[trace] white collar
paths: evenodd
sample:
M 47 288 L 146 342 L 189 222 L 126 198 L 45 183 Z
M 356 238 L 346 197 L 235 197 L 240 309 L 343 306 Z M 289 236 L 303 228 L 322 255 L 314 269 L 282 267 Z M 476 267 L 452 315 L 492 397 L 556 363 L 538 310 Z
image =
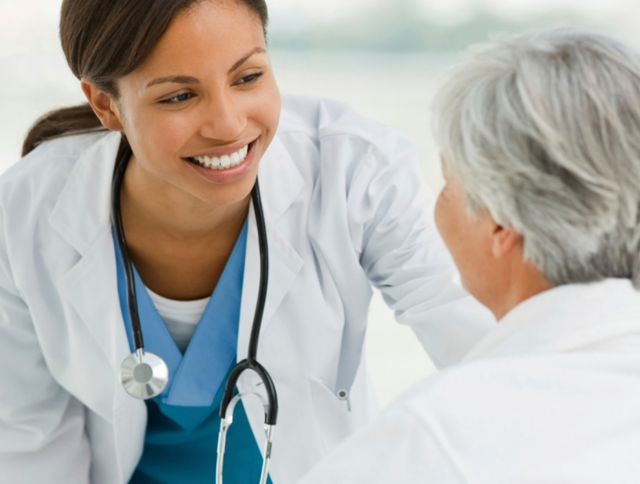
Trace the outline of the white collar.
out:
M 111 220 L 111 182 L 121 137 L 119 132 L 91 134 L 96 137 L 96 141 L 82 153 L 72 170 L 48 221 L 73 248 L 83 255 L 104 232 L 110 230 Z M 289 208 L 304 186 L 304 180 L 291 156 L 280 139 L 276 135 L 260 161 L 259 174 L 262 199 L 267 222 L 275 223 Z
M 526 300 L 511 310 L 498 324 L 496 328 L 489 333 L 464 357 L 463 362 L 474 360 L 490 355 L 520 355 L 525 353 L 567 351 L 569 347 L 583 346 L 590 340 L 600 340 L 606 335 L 613 337 L 617 335 L 628 334 L 629 329 L 640 334 L 640 292 L 634 289 L 630 279 L 607 279 L 596 283 L 563 285 L 543 292 Z

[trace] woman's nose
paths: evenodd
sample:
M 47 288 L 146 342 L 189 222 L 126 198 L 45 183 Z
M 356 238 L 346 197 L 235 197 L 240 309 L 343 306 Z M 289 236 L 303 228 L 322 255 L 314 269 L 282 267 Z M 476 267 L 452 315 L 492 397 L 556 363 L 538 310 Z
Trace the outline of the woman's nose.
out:
M 199 133 L 205 138 L 223 141 L 235 140 L 241 137 L 247 125 L 247 116 L 241 105 L 234 100 L 232 96 L 222 94 L 211 99 L 203 105 L 202 120 Z

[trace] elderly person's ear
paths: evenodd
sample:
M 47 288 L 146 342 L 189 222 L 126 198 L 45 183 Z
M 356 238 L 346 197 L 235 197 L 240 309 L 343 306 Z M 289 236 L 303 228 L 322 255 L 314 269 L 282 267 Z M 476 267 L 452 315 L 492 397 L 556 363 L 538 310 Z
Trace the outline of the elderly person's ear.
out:
M 522 237 L 511 228 L 505 227 L 493 222 L 492 233 L 492 254 L 494 258 L 501 259 L 509 255 L 514 253 L 514 249 L 521 249 Z

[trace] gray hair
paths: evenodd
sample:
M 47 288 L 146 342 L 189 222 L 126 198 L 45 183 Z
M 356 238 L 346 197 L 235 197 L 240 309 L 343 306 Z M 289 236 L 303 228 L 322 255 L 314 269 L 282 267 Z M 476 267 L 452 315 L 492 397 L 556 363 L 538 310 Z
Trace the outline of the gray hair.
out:
M 481 208 L 487 209 L 498 224 L 512 228 L 523 237 L 525 257 L 554 285 L 595 281 L 610 277 L 631 279 L 636 288 L 640 288 L 640 56 L 624 44 L 600 34 L 570 31 L 544 31 L 513 37 L 506 37 L 472 49 L 445 79 L 434 103 L 434 132 L 447 168 L 462 185 L 469 214 L 474 215 Z

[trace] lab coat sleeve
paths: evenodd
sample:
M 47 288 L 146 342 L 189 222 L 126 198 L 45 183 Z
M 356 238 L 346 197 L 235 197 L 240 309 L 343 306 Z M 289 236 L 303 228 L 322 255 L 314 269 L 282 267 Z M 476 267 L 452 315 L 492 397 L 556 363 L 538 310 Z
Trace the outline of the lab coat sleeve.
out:
M 8 254 L 3 220 L 0 220 L 0 366 L 0 468 L 0 484 L 64 483 L 69 484 L 87 484 L 89 480 L 90 454 L 88 440 L 84 430 L 85 422 L 83 406 L 58 385 L 49 372 L 38 341 L 38 335 L 32 324 L 28 307 L 20 296 L 14 284 Z
M 386 303 L 394 311 L 398 322 L 411 326 L 436 366 L 441 368 L 458 362 L 470 348 L 495 326 L 495 319 L 487 309 L 466 293 L 458 282 L 455 267 L 444 244 L 437 231 L 433 218 L 433 198 L 421 176 L 417 151 L 401 134 L 396 135 L 368 151 L 368 156 L 355 173 L 348 197 L 348 207 L 351 237 L 355 247 L 360 253 L 360 262 L 372 284 L 380 290 Z

